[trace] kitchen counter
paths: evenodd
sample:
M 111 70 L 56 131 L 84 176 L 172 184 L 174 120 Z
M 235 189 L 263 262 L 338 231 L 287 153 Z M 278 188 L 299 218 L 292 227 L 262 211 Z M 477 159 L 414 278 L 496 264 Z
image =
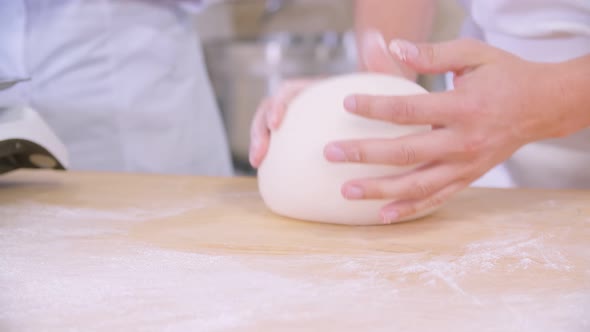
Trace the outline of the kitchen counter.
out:
M 464 191 L 434 215 L 417 221 L 387 226 L 357 227 L 315 224 L 276 217 L 265 208 L 258 195 L 255 181 L 250 178 L 212 178 L 36 171 L 22 171 L 0 176 L 0 331 L 137 331 L 289 331 L 293 330 L 350 331 L 590 331 L 590 191 L 564 191 L 471 189 Z

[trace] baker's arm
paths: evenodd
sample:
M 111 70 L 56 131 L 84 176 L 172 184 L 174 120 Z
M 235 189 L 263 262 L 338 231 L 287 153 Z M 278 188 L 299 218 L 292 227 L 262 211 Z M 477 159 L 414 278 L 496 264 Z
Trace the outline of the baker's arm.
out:
M 360 48 L 364 46 L 364 41 L 367 31 L 375 30 L 381 33 L 386 43 L 394 39 L 403 39 L 416 42 L 423 42 L 427 41 L 431 34 L 436 8 L 436 2 L 433 0 L 357 0 L 355 7 L 355 26 L 357 41 Z M 404 75 L 412 80 L 416 80 L 416 73 L 404 65 L 399 64 L 402 68 Z M 365 70 L 366 61 L 362 56 L 367 53 L 360 49 L 359 50 L 361 69 Z
M 548 80 L 552 77 L 556 78 L 555 87 L 552 92 L 555 92 L 555 100 L 562 101 L 562 112 L 564 121 L 560 129 L 555 136 L 567 136 L 581 129 L 590 128 L 590 54 L 564 62 L 551 65 L 551 70 L 548 74 Z

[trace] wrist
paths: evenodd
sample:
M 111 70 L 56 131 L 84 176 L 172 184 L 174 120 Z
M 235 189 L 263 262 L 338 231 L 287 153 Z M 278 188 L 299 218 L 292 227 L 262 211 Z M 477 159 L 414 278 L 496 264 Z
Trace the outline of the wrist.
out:
M 558 113 L 560 122 L 555 124 L 556 128 L 559 128 L 553 137 L 562 137 L 570 135 L 576 132 L 590 127 L 590 55 L 563 62 L 550 65 L 547 76 L 551 78 L 548 85 L 549 90 L 545 92 L 546 99 L 551 111 Z

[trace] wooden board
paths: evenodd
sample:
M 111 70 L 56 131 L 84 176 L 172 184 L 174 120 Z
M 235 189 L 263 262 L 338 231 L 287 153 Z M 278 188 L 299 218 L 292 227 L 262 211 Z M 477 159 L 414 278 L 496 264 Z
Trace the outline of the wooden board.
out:
M 76 330 L 261 331 L 269 330 L 408 331 L 590 331 L 590 191 L 559 191 L 468 189 L 433 216 L 413 222 L 387 226 L 356 227 L 315 224 L 278 217 L 266 210 L 257 193 L 255 181 L 249 178 L 212 178 L 84 173 L 17 172 L 0 177 L 0 331 Z

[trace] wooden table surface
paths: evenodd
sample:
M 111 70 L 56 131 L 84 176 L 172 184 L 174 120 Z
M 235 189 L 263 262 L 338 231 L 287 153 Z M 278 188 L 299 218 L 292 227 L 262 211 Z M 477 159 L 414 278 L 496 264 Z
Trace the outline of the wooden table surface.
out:
M 470 189 L 463 192 L 437 213 L 422 220 L 389 226 L 357 227 L 306 223 L 278 217 L 267 211 L 259 198 L 254 179 L 21 171 L 0 176 L 0 331 L 278 331 L 590 331 L 590 191 L 553 191 Z

